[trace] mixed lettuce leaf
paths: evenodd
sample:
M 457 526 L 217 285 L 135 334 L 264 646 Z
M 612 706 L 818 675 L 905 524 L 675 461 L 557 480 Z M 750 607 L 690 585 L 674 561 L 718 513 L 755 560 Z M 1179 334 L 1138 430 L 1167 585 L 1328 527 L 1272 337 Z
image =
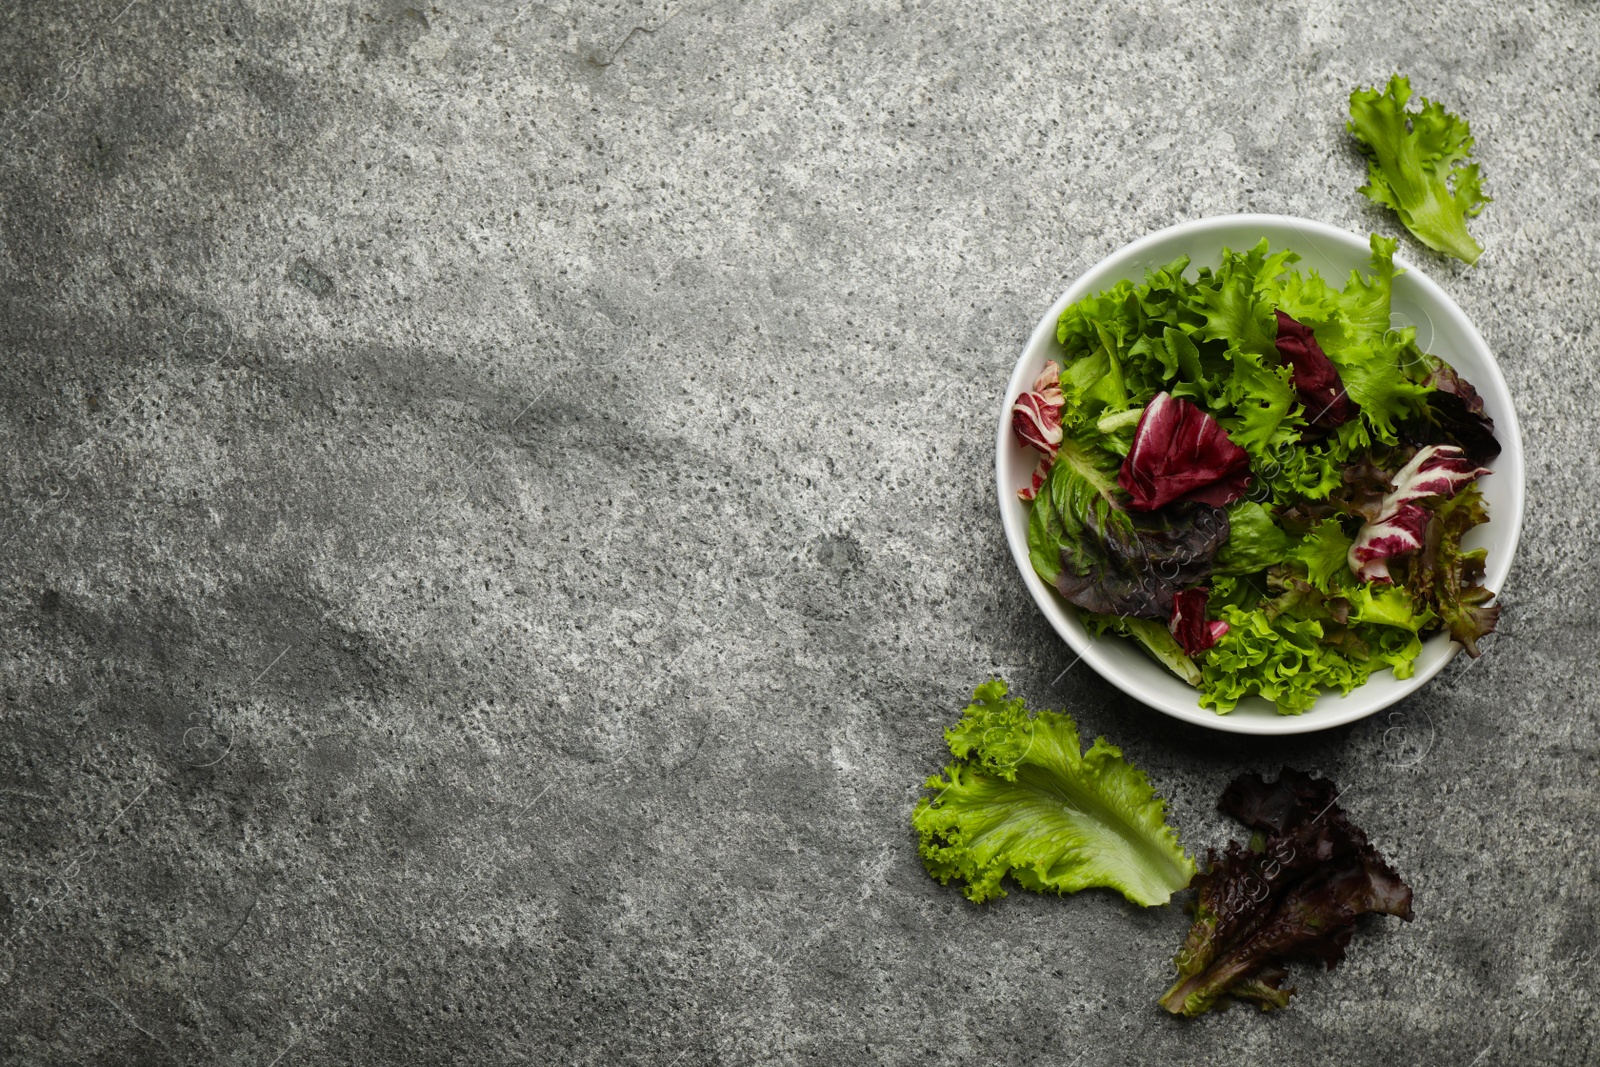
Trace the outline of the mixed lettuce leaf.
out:
M 1370 265 L 1334 285 L 1264 240 L 1244 252 L 1225 250 L 1217 267 L 1192 270 L 1186 257 L 1073 304 L 1058 319 L 1063 364 L 1038 395 L 1025 394 L 1014 415 L 1019 440 L 1041 453 L 1029 523 L 1029 552 L 1036 571 L 1079 609 L 1093 631 L 1125 634 L 1200 691 L 1200 705 L 1225 713 L 1247 696 L 1263 696 L 1288 715 L 1303 712 L 1327 689 L 1349 692 L 1383 669 L 1408 677 L 1425 636 L 1445 629 L 1473 655 L 1497 619 L 1491 593 L 1482 587 L 1483 553 L 1462 550 L 1462 537 L 1486 516 L 1479 497 L 1450 495 L 1480 475 L 1499 448 L 1480 396 L 1448 363 L 1417 348 L 1414 329 L 1390 326 L 1396 241 L 1372 235 Z M 1408 493 L 1402 515 L 1393 497 L 1412 460 L 1447 449 L 1458 475 L 1448 493 Z M 1380 547 L 1374 537 L 1387 522 L 1398 536 Z M 1205 589 L 1205 600 L 1178 597 Z
M 1165 806 L 1142 772 L 1123 760 L 1120 750 L 1101 737 L 1084 753 L 1072 718 L 1052 711 L 1029 712 L 1021 699 L 1009 698 L 1006 683 L 995 679 L 979 686 L 959 722 L 944 733 L 955 762 L 925 783 L 933 795 L 919 800 L 912 817 L 928 872 L 942 883 L 960 878 L 964 895 L 976 903 L 1006 894 L 1001 882 L 1008 876 L 1025 889 L 1068 893 L 1091 887 L 1107 887 L 1144 907 L 1161 904 L 1189 884 L 1197 869 L 1165 821 Z
M 1482 247 L 1467 231 L 1466 220 L 1479 214 L 1490 199 L 1482 191 L 1478 165 L 1466 162 L 1475 143 L 1466 121 L 1423 97 L 1420 111 L 1406 110 L 1412 91 L 1408 79 L 1395 74 L 1381 93 L 1371 88 L 1359 88 L 1350 94 L 1348 128 L 1369 154 L 1369 183 L 1359 191 L 1376 203 L 1394 210 L 1406 227 L 1425 245 L 1472 265 L 1482 253 Z

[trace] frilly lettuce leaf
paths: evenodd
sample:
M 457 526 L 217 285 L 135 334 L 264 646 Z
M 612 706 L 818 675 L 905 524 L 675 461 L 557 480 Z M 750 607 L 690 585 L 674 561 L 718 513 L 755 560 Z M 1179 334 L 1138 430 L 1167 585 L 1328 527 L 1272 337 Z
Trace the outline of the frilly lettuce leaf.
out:
M 1495 594 L 1482 586 L 1486 549 L 1464 550 L 1461 541 L 1471 528 L 1489 519 L 1481 492 L 1474 484 L 1441 502 L 1426 528 L 1422 550 L 1404 559 L 1402 582 L 1419 603 L 1431 606 L 1454 639 L 1474 658 L 1480 654 L 1477 642 L 1496 628 L 1500 607 L 1491 603 Z
M 1274 521 L 1270 512 L 1259 503 L 1243 500 L 1228 506 L 1229 537 L 1217 554 L 1216 572 L 1222 574 L 1247 574 L 1263 570 L 1283 560 L 1292 543 L 1290 538 Z
M 1200 705 L 1222 712 L 1231 711 L 1244 696 L 1259 695 L 1275 703 L 1281 714 L 1300 714 L 1312 706 L 1325 686 L 1348 692 L 1367 678 L 1346 656 L 1324 645 L 1324 624 L 1316 620 L 1302 620 L 1283 615 L 1270 619 L 1265 612 L 1223 605 L 1217 615 L 1230 626 L 1200 663 L 1202 674 Z
M 1269 366 L 1254 352 L 1237 345 L 1228 349 L 1234 371 L 1219 394 L 1233 408 L 1233 414 L 1218 415 L 1218 421 L 1226 431 L 1230 440 L 1250 454 L 1255 467 L 1274 462 L 1277 456 L 1288 452 L 1305 424 L 1291 380 L 1292 368 L 1285 366 Z
M 1413 348 L 1414 328 L 1393 329 L 1391 325 L 1392 282 L 1397 272 L 1393 260 L 1399 242 L 1373 233 L 1370 238 L 1371 274 L 1352 271 L 1342 291 L 1333 289 L 1313 271 L 1286 275 L 1267 284 L 1262 295 L 1290 316 L 1310 328 L 1329 360 L 1336 366 L 1349 399 L 1360 408 L 1364 422 L 1346 424 L 1337 438 L 1347 452 L 1369 444 L 1371 436 L 1393 445 L 1398 422 L 1421 412 L 1432 389 L 1411 380 L 1403 368 Z
M 1431 248 L 1473 264 L 1480 256 L 1483 248 L 1467 231 L 1466 218 L 1475 217 L 1490 200 L 1482 191 L 1478 165 L 1465 163 L 1475 142 L 1467 122 L 1424 97 L 1418 113 L 1405 109 L 1412 92 L 1408 79 L 1395 74 L 1382 93 L 1370 88 L 1353 90 L 1349 100 L 1350 118 L 1347 127 L 1369 154 L 1368 169 L 1369 183 L 1359 190 L 1376 203 L 1393 209 L 1412 234 Z
M 1095 886 L 1113 889 L 1143 907 L 1162 904 L 1190 882 L 1197 869 L 1165 821 L 1165 806 L 1142 773 L 1123 759 L 1120 750 L 1101 737 L 1084 753 L 1071 718 L 1048 710 L 1030 714 L 1021 699 L 1008 699 L 1006 683 L 994 679 L 978 687 L 960 722 L 944 733 L 956 762 L 925 783 L 935 794 L 919 801 L 912 816 L 926 869 L 943 884 L 960 878 L 963 893 L 976 903 L 1006 894 L 1000 883 L 1008 874 L 1025 889 L 1068 893 Z
M 1242 253 L 1224 253 L 1222 263 L 1211 276 L 1213 285 L 1202 287 L 1201 303 L 1206 319 L 1205 326 L 1197 332 L 1203 339 L 1227 342 L 1257 356 L 1276 357 L 1276 321 L 1273 305 L 1259 294 L 1300 257 L 1291 251 L 1270 252 L 1268 241 L 1264 237 L 1252 250 Z
M 1185 256 L 1149 273 L 1141 286 L 1125 281 L 1067 307 L 1058 321 L 1057 338 L 1063 349 L 1062 388 L 1066 398 L 1065 423 L 1069 431 L 1091 424 L 1102 414 L 1142 406 L 1164 388 L 1164 368 L 1175 364 L 1197 378 L 1202 374 L 1217 374 L 1216 358 L 1205 359 L 1186 339 L 1204 323 L 1195 284 L 1183 275 L 1190 262 Z
M 1338 519 L 1324 519 L 1309 531 L 1303 539 L 1289 550 L 1286 555 L 1303 566 L 1312 585 L 1324 593 L 1329 593 L 1353 578 L 1348 565 L 1348 552 L 1353 539 L 1345 533 Z
M 1200 705 L 1227 713 L 1245 696 L 1258 695 L 1275 703 L 1280 714 L 1300 714 L 1311 707 L 1326 687 L 1347 693 L 1365 682 L 1375 671 L 1391 667 L 1399 678 L 1409 677 L 1422 646 L 1419 632 L 1435 619 L 1431 609 L 1417 610 L 1403 590 L 1374 592 L 1367 584 L 1328 598 L 1302 581 L 1256 609 L 1223 603 L 1216 615 L 1230 627 L 1200 661 Z

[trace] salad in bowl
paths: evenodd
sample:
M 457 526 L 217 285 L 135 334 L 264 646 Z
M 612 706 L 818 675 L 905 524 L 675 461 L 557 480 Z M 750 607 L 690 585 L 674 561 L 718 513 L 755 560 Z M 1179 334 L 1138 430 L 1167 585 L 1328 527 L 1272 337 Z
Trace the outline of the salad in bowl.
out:
M 1472 381 L 1393 313 L 1396 242 L 1373 234 L 1364 263 L 1343 278 L 1302 263 L 1297 243 L 1328 259 L 1314 233 L 1296 227 L 1306 240 L 1223 245 L 1208 265 L 1182 253 L 1084 294 L 1061 306 L 1042 366 L 1012 386 L 1002 430 L 1031 468 L 1001 490 L 1015 495 L 1022 519 L 1027 568 L 1076 614 L 1091 642 L 1121 634 L 1192 691 L 1192 705 L 1215 717 L 1246 702 L 1299 716 L 1330 694 L 1347 696 L 1383 672 L 1401 683 L 1416 677 L 1426 643 L 1452 643 L 1476 657 L 1499 617 L 1480 528 L 1491 516 L 1482 485 L 1503 452 L 1495 420 Z

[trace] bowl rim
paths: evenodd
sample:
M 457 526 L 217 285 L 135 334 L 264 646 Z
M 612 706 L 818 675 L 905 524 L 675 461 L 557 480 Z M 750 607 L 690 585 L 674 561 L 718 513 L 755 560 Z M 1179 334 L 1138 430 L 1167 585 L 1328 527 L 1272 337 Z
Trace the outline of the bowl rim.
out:
M 1001 401 L 996 439 L 996 483 L 1001 520 L 1011 554 L 1026 587 L 1051 626 L 1076 654 L 1118 689 L 1150 707 L 1191 724 L 1228 733 L 1273 736 L 1300 734 L 1334 728 L 1368 717 L 1413 694 L 1451 662 L 1462 648 L 1451 640 L 1447 654 L 1398 683 L 1387 697 L 1346 707 L 1267 718 L 1219 714 L 1199 706 L 1197 697 L 1187 708 L 1142 685 L 1124 669 L 1101 655 L 1096 647 L 1103 639 L 1091 637 L 1077 616 L 1035 572 L 1028 557 L 1025 508 L 1020 523 L 1006 501 L 1016 493 L 1005 472 L 1012 403 L 1036 374 L 1029 371 L 1029 353 L 1053 340 L 1059 315 L 1073 302 L 1116 282 L 1106 276 L 1143 256 L 1148 249 L 1174 237 L 1198 237 L 1248 226 L 1293 227 L 1314 246 L 1318 237 L 1346 246 L 1358 241 L 1364 253 L 1368 239 L 1320 221 L 1280 214 L 1238 213 L 1191 220 L 1158 229 L 1116 249 L 1079 274 L 1051 306 L 1024 344 Z M 1487 374 L 1474 374 L 1474 381 L 1493 406 L 1502 453 L 1494 462 L 1493 475 L 1504 477 L 1511 504 L 1509 516 L 1502 505 L 1492 536 L 1503 551 L 1492 552 L 1485 569 L 1485 585 L 1501 595 L 1519 543 L 1525 505 L 1525 468 L 1520 425 L 1512 394 L 1491 348 L 1459 305 L 1417 265 L 1397 253 L 1394 265 L 1410 277 L 1424 298 L 1454 318 L 1470 343 L 1481 349 Z M 1166 670 L 1151 659 L 1145 665 L 1154 673 Z M 1448 640 L 1443 634 L 1428 640 Z

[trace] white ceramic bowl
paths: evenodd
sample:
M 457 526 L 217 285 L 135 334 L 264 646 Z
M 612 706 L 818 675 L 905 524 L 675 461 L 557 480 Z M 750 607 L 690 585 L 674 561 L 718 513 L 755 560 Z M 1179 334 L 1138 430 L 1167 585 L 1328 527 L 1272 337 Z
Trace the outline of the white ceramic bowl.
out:
M 1015 493 L 1027 484 L 1037 457 L 1016 440 L 1010 426 L 1010 408 L 1050 358 L 1062 359 L 1055 331 L 1060 313 L 1071 303 L 1123 280 L 1142 281 L 1146 271 L 1188 254 L 1194 267 L 1218 265 L 1222 248 L 1248 249 L 1265 236 L 1274 250 L 1290 248 L 1302 257 L 1295 269 L 1314 269 L 1339 286 L 1353 269 L 1367 269 L 1370 254 L 1368 238 L 1309 220 L 1277 215 L 1230 215 L 1176 225 L 1141 238 L 1104 259 L 1080 277 L 1040 320 L 1018 362 L 1005 394 L 998 431 L 997 479 L 1003 526 L 1014 559 L 1031 594 L 1053 627 L 1086 663 L 1127 694 L 1174 717 L 1212 729 L 1249 734 L 1293 734 L 1335 727 L 1375 713 L 1420 688 L 1455 656 L 1461 647 L 1441 633 L 1425 641 L 1412 678 L 1401 680 L 1385 669 L 1346 696 L 1329 691 L 1301 716 L 1279 715 L 1269 701 L 1252 696 L 1224 716 L 1198 705 L 1198 691 L 1167 671 L 1128 639 L 1112 635 L 1092 639 L 1071 606 L 1038 576 L 1028 559 L 1026 506 Z M 1468 547 L 1487 547 L 1485 587 L 1501 591 L 1518 542 L 1524 503 L 1524 469 L 1520 431 L 1507 385 L 1485 342 L 1455 302 L 1415 266 L 1396 257 L 1405 272 L 1394 281 L 1392 307 L 1396 325 L 1416 325 L 1418 345 L 1451 363 L 1481 394 L 1503 450 L 1480 481 L 1491 519 L 1468 534 Z

